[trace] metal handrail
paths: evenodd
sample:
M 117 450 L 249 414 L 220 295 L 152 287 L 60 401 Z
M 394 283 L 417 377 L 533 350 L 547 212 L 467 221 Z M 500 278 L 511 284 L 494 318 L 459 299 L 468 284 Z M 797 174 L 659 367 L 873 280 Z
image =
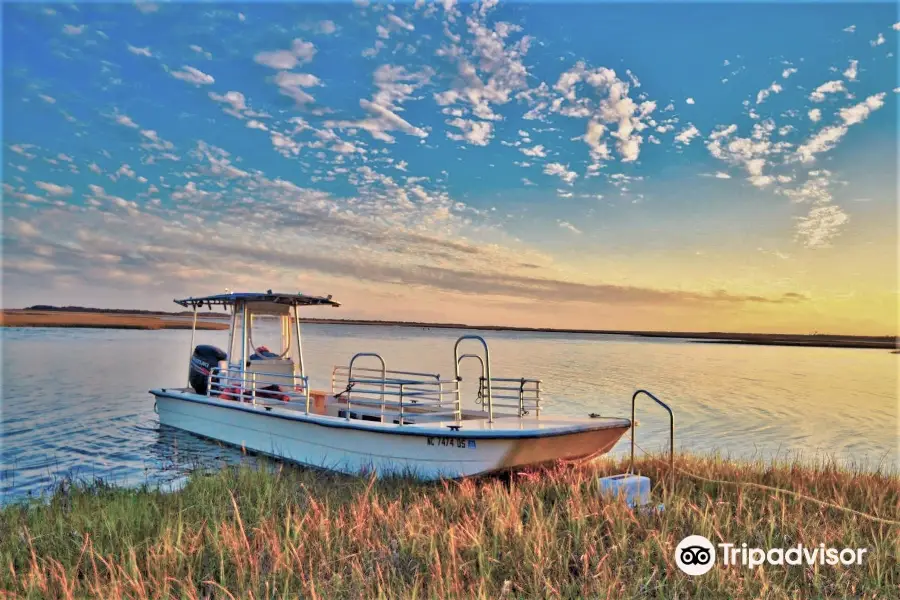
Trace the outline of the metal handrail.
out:
M 493 424 L 493 408 L 491 384 L 490 357 L 488 345 L 482 336 L 474 335 L 464 335 L 458 338 L 454 346 L 454 356 L 455 378 L 460 382 L 459 365 L 462 358 L 459 354 L 458 350 L 460 343 L 466 340 L 473 340 L 481 343 L 485 353 L 483 363 L 483 377 L 487 384 L 486 388 L 488 408 L 488 422 Z M 457 403 L 460 404 L 460 389 L 457 385 Z
M 674 417 L 673 412 L 669 406 L 648 391 L 639 388 L 633 395 L 632 400 L 631 423 L 631 447 L 629 472 L 633 474 L 635 447 L 635 406 L 637 397 L 642 394 L 646 395 L 667 411 L 669 415 L 670 427 L 670 447 L 669 454 L 670 470 L 674 478 Z

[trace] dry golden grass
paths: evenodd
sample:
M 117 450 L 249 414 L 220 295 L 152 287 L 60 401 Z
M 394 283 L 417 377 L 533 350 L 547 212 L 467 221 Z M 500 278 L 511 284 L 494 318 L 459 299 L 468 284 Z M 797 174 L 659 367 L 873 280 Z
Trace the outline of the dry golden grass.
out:
M 150 315 L 82 312 L 14 310 L 5 310 L 0 313 L 0 326 L 17 327 L 71 327 L 133 329 L 190 329 L 192 324 L 190 319 L 179 320 Z M 228 329 L 228 323 L 198 319 L 197 329 L 210 330 Z
M 364 480 L 280 465 L 262 469 L 227 469 L 215 474 L 194 473 L 184 489 L 176 493 L 63 484 L 47 503 L 8 506 L 0 511 L 0 587 L 16 598 L 453 598 L 810 598 L 833 597 L 896 598 L 900 592 L 900 532 L 897 527 L 764 490 L 705 483 L 680 474 L 670 481 L 664 461 L 644 459 L 638 469 L 654 481 L 654 501 L 666 504 L 663 512 L 635 511 L 598 495 L 596 477 L 624 471 L 622 462 L 535 470 L 506 477 L 428 484 L 406 479 Z M 826 464 L 815 466 L 753 464 L 683 456 L 676 461 L 680 469 L 714 479 L 750 481 L 796 490 L 813 497 L 887 518 L 897 519 L 900 484 L 895 474 L 855 473 Z M 869 548 L 863 566 L 768 567 L 755 569 L 718 567 L 694 579 L 677 570 L 672 553 L 679 540 L 689 534 L 765 548 L 797 545 Z

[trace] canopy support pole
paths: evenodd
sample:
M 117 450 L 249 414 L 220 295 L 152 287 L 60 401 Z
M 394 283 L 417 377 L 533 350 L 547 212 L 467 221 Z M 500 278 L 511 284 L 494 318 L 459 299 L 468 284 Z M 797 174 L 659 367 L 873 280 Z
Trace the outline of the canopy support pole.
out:
M 193 317 L 191 335 L 191 339 L 189 349 L 189 362 L 187 382 L 187 386 L 190 387 L 190 367 L 193 357 L 194 345 L 195 333 L 197 321 L 197 312 L 198 308 L 196 304 L 193 307 Z

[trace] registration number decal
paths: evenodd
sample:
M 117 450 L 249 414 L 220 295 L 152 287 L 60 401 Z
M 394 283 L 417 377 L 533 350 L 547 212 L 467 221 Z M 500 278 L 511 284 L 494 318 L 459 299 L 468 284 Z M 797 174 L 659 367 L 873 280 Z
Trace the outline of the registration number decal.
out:
M 472 449 L 476 448 L 476 441 L 470 439 L 450 437 L 427 437 L 426 440 L 428 446 L 445 446 L 466 449 Z

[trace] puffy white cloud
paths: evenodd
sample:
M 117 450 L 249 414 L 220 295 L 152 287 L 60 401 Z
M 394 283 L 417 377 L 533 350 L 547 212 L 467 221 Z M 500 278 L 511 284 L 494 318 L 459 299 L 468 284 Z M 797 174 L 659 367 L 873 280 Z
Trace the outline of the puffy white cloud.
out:
M 850 126 L 863 122 L 872 112 L 881 108 L 884 104 L 885 92 L 868 97 L 865 101 L 849 107 L 842 108 L 839 113 L 843 123 L 825 127 L 796 149 L 796 158 L 805 163 L 814 161 L 816 155 L 834 148 L 847 132 Z
M 447 58 L 456 64 L 457 74 L 451 89 L 435 94 L 435 99 L 442 107 L 460 103 L 476 117 L 483 120 L 499 120 L 500 116 L 493 112 L 492 105 L 502 105 L 508 103 L 516 92 L 526 93 L 528 72 L 523 60 L 530 47 L 532 40 L 529 36 L 521 36 L 514 42 L 511 35 L 519 32 L 522 28 L 500 22 L 491 27 L 485 21 L 486 5 L 482 4 L 481 9 L 465 19 L 465 26 L 472 41 L 468 48 L 460 45 L 461 35 L 451 33 L 448 25 L 444 32 L 452 42 L 438 51 L 439 55 Z M 516 96 L 522 99 L 529 99 L 524 96 Z
M 878 33 L 876 39 L 870 41 L 870 46 L 875 47 L 879 46 L 885 43 L 886 42 L 885 38 L 882 33 Z
M 821 109 L 816 108 L 809 110 L 808 115 L 809 119 L 813 122 L 817 122 L 821 120 L 822 116 L 822 112 Z
M 854 33 L 856 30 L 856 24 L 852 24 L 847 27 L 842 30 L 842 31 L 850 33 Z
M 241 92 L 235 91 L 229 91 L 222 95 L 217 94 L 214 92 L 210 92 L 209 96 L 212 100 L 230 105 L 231 108 L 234 112 L 239 113 L 247 108 L 245 96 Z
M 547 153 L 543 145 L 537 145 L 531 148 L 520 148 L 520 152 L 521 152 L 527 156 L 541 158 L 547 157 Z
M 783 89 L 781 85 L 774 81 L 769 87 L 759 91 L 756 98 L 756 105 L 760 104 L 771 94 L 776 94 L 780 93 Z
M 493 125 L 490 121 L 479 121 L 468 119 L 456 118 L 448 122 L 448 125 L 458 128 L 463 132 L 459 134 L 448 131 L 446 135 L 450 139 L 458 141 L 465 141 L 473 145 L 484 146 L 488 145 L 492 137 Z
M 782 77 L 785 79 L 789 78 L 791 75 L 798 72 L 798 68 L 788 67 L 790 68 L 785 68 L 782 72 Z
M 857 79 L 858 69 L 858 60 L 850 60 L 848 68 L 843 72 L 845 78 L 850 81 L 854 81 Z
M 864 121 L 874 111 L 883 107 L 886 94 L 883 92 L 868 97 L 865 101 L 853 106 L 842 108 L 839 112 L 840 117 L 843 119 L 846 125 L 853 125 Z
M 311 61 L 316 53 L 315 45 L 299 38 L 292 41 L 292 47 L 288 50 L 265 51 L 257 53 L 254 58 L 256 62 L 274 69 L 283 70 L 288 70 Z
M 557 176 L 561 178 L 567 184 L 572 185 L 578 176 L 576 172 L 569 170 L 568 165 L 564 165 L 560 163 L 549 163 L 544 166 L 543 172 L 548 175 Z
M 281 71 L 276 74 L 274 79 L 277 86 L 282 94 L 291 98 L 299 105 L 303 105 L 313 102 L 314 98 L 302 88 L 316 86 L 320 85 L 320 80 L 315 76 L 310 74 Z
M 685 128 L 678 134 L 674 138 L 677 143 L 684 145 L 689 145 L 692 140 L 702 133 L 690 122 L 686 128 Z
M 171 75 L 176 78 L 196 85 L 209 85 L 215 82 L 215 80 L 212 76 L 207 74 L 192 66 L 183 66 L 181 70 L 177 71 L 172 71 Z
M 695 103 L 695 102 L 694 98 L 690 97 L 689 97 L 684 101 L 689 105 L 694 105 Z
M 798 147 L 796 153 L 797 157 L 803 162 L 814 162 L 816 154 L 830 150 L 835 147 L 838 141 L 846 134 L 847 130 L 846 126 L 842 125 L 836 125 L 823 128 L 803 144 Z
M 73 188 L 70 186 L 62 186 L 53 183 L 41 181 L 35 181 L 34 185 L 49 195 L 56 197 L 65 197 L 70 196 L 73 192 Z
M 609 151 L 603 137 L 607 131 L 607 126 L 616 128 L 610 130 L 610 136 L 615 139 L 615 146 L 623 162 L 631 162 L 638 159 L 643 138 L 640 132 L 649 127 L 650 115 L 656 108 L 656 103 L 651 101 L 636 102 L 629 96 L 630 84 L 618 78 L 614 70 L 604 67 L 589 69 L 581 61 L 571 69 L 561 74 L 553 88 L 561 95 L 551 103 L 551 111 L 574 118 L 590 117 L 583 139 L 590 149 L 593 170 L 598 169 L 600 160 L 609 159 Z M 583 83 L 593 92 L 589 95 L 579 96 L 578 86 Z
M 823 102 L 826 98 L 826 94 L 842 92 L 847 91 L 843 81 L 838 80 L 834 80 L 822 84 L 819 86 L 810 94 L 809 99 L 815 102 Z

